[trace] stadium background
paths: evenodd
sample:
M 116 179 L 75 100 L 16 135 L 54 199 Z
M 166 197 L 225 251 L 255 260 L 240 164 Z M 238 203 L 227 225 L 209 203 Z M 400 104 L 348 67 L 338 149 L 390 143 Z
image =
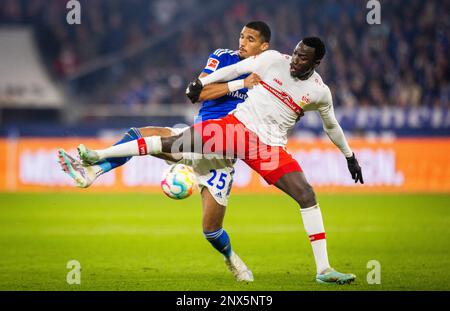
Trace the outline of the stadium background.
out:
M 449 233 L 450 180 L 449 47 L 450 33 L 449 20 L 450 4 L 445 1 L 381 1 L 381 25 L 368 25 L 366 1 L 349 0 L 291 1 L 208 1 L 140 0 L 118 1 L 95 0 L 81 1 L 81 25 L 69 25 L 66 20 L 67 9 L 65 0 L 2 0 L 0 4 L 0 215 L 0 252 L 4 254 L 0 271 L 0 289 L 66 289 L 63 277 L 58 282 L 46 277 L 47 269 L 36 267 L 32 271 L 41 278 L 26 285 L 25 267 L 31 263 L 23 261 L 32 236 L 44 241 L 63 235 L 66 242 L 75 231 L 82 236 L 87 233 L 80 228 L 98 218 L 94 230 L 87 235 L 93 239 L 97 228 L 102 236 L 103 216 L 116 219 L 117 234 L 110 238 L 111 245 L 120 244 L 120 232 L 138 235 L 143 246 L 153 242 L 162 247 L 164 242 L 149 237 L 152 227 L 162 229 L 160 219 L 180 229 L 193 224 L 182 234 L 196 234 L 200 252 L 210 251 L 201 239 L 199 196 L 178 203 L 162 197 L 159 187 L 160 175 L 166 164 L 151 157 L 134 159 L 122 168 L 101 177 L 98 184 L 86 190 L 75 189 L 70 179 L 62 173 L 56 162 L 56 149 L 62 147 L 75 153 L 74 147 L 82 142 L 94 147 L 107 146 L 131 126 L 175 126 L 192 123 L 198 107 L 188 103 L 184 95 L 185 86 L 203 69 L 209 54 L 217 48 L 236 49 L 241 26 L 251 20 L 264 20 L 272 27 L 272 48 L 288 54 L 302 36 L 320 35 L 326 43 L 327 54 L 318 71 L 332 90 L 337 116 L 363 168 L 365 186 L 352 184 L 343 157 L 324 135 L 318 115 L 308 113 L 293 131 L 288 148 L 298 159 L 321 199 L 328 207 L 331 235 L 339 236 L 338 224 L 343 218 L 351 240 L 352 220 L 362 226 L 358 232 L 385 232 L 394 225 L 408 243 L 401 247 L 418 250 L 432 266 L 433 259 L 440 268 L 429 275 L 443 275 L 442 283 L 423 282 L 411 283 L 412 289 L 449 289 L 448 252 L 444 246 Z M 238 161 L 229 212 L 229 226 L 237 228 L 236 243 L 251 234 L 241 221 L 254 222 L 255 226 L 261 221 L 249 216 L 259 211 L 267 234 L 294 231 L 303 234 L 298 215 L 274 216 L 273 202 L 292 204 Z M 212 284 L 199 282 L 198 288 L 180 280 L 180 285 L 157 286 L 148 281 L 144 289 L 205 289 Z M 135 215 L 131 203 L 135 203 L 146 223 L 120 222 L 120 215 Z M 45 255 L 39 256 L 42 244 L 34 245 L 32 254 L 51 264 L 56 252 L 50 245 Z M 123 281 L 122 286 L 91 283 L 89 289 L 115 289 L 142 288 Z M 263 283 L 259 289 L 299 289 L 293 284 L 286 286 L 281 282 Z M 421 229 L 424 223 L 436 225 L 433 229 L 420 238 L 418 232 L 408 232 L 412 223 Z M 64 225 L 71 213 L 82 215 L 78 222 Z M 395 233 L 390 232 L 388 236 L 379 235 L 376 243 L 383 243 Z M 290 221 L 290 216 L 296 220 L 284 230 L 283 224 Z M 274 229 L 266 217 L 278 220 Z M 383 289 L 399 289 L 392 282 Z M 90 253 L 89 248 L 79 248 L 80 254 Z M 336 253 L 340 250 L 336 241 L 331 247 Z M 304 256 L 305 265 L 310 265 L 311 257 Z M 399 250 L 395 247 L 389 256 L 394 256 Z M 360 267 L 364 284 L 364 263 Z M 362 207 L 368 218 L 360 216 Z M 225 274 L 218 266 L 217 275 Z M 427 236 L 435 238 L 427 244 Z M 52 218 L 54 212 L 62 219 Z M 442 250 L 435 253 L 427 248 Z M 389 221 L 398 216 L 397 223 Z

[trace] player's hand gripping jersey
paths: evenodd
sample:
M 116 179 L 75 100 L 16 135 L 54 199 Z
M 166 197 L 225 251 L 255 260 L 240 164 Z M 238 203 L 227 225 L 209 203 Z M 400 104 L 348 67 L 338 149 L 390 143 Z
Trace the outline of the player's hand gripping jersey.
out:
M 332 97 L 328 86 L 324 84 L 319 74 L 315 72 L 306 80 L 300 80 L 291 76 L 290 71 L 291 56 L 285 55 L 273 50 L 271 50 L 219 70 L 206 77 L 199 78 L 203 85 L 216 82 L 227 81 L 244 74 L 253 72 L 259 75 L 262 80 L 259 84 L 248 91 L 246 100 L 235 109 L 231 113 L 251 131 L 257 134 L 258 138 L 264 143 L 271 146 L 286 146 L 288 132 L 295 124 L 301 111 L 318 111 L 323 122 L 324 129 L 330 138 L 346 157 L 352 156 L 352 152 L 348 145 L 342 130 L 335 117 L 332 102 Z

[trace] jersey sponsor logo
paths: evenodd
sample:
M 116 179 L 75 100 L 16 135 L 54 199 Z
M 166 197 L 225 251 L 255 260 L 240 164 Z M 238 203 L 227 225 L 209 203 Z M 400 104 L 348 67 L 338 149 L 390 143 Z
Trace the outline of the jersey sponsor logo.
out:
M 227 95 L 233 97 L 243 100 L 245 100 L 246 99 L 248 95 L 240 92 L 238 91 L 234 91 L 232 92 L 228 92 Z
M 207 65 L 205 69 L 209 69 L 210 70 L 215 71 L 220 63 L 220 61 L 214 58 L 209 58 L 207 62 Z
M 303 109 L 299 105 L 294 102 L 291 96 L 287 93 L 283 91 L 280 91 L 263 81 L 260 81 L 261 85 L 272 94 L 291 109 L 295 112 L 295 113 L 300 114 Z
M 278 85 L 282 86 L 283 84 L 279 79 L 275 78 L 272 80 L 278 84 Z

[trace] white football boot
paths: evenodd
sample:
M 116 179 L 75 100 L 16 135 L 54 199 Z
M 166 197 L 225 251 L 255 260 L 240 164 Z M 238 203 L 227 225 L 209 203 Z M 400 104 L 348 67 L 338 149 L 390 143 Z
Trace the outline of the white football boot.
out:
M 85 145 L 81 144 L 77 147 L 77 149 L 79 154 L 79 158 L 81 159 L 83 165 L 92 165 L 96 163 L 100 160 L 98 154 L 94 150 L 88 149 Z
M 62 149 L 58 149 L 58 155 L 59 163 L 63 171 L 69 175 L 75 182 L 77 187 L 82 188 L 86 188 L 90 186 L 95 180 L 99 176 L 98 171 L 95 167 L 89 166 L 83 166 L 81 162 L 75 159 L 68 154 Z
M 252 272 L 249 270 L 245 264 L 239 257 L 236 253 L 232 252 L 231 256 L 229 258 L 225 258 L 225 263 L 235 278 L 237 282 L 253 282 L 254 280 Z
M 340 285 L 345 284 L 349 284 L 355 281 L 356 277 L 354 274 L 348 273 L 342 273 L 335 271 L 333 268 L 329 268 L 320 274 L 316 274 L 316 281 L 319 283 L 334 284 L 338 284 Z

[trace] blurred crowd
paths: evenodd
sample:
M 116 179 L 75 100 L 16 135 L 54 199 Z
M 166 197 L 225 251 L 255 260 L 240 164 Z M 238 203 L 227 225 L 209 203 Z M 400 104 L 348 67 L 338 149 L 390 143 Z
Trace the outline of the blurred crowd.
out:
M 315 35 L 322 36 L 328 51 L 318 71 L 333 91 L 335 106 L 448 106 L 450 99 L 450 67 L 449 63 L 450 19 L 450 2 L 437 0 L 381 1 L 381 25 L 369 25 L 366 20 L 366 0 L 319 0 L 251 1 L 227 0 L 187 27 L 183 27 L 168 39 L 162 41 L 156 48 L 112 64 L 105 70 L 95 73 L 95 79 L 87 77 L 72 81 L 80 93 L 87 93 L 91 103 L 104 103 L 134 109 L 165 104 L 186 102 L 184 87 L 201 72 L 210 53 L 219 48 L 237 49 L 239 34 L 243 25 L 252 20 L 264 20 L 270 25 L 273 33 L 271 47 L 289 55 L 301 37 Z M 3 0 L 0 5 L 0 24 L 29 24 L 33 26 L 43 55 L 53 73 L 61 79 L 65 79 L 87 64 L 95 62 L 106 56 L 142 46 L 157 39 L 169 30 L 181 25 L 184 19 L 207 8 L 204 1 L 196 0 L 183 1 L 167 0 L 80 0 L 82 11 L 81 25 L 68 25 L 66 21 L 66 0 Z

